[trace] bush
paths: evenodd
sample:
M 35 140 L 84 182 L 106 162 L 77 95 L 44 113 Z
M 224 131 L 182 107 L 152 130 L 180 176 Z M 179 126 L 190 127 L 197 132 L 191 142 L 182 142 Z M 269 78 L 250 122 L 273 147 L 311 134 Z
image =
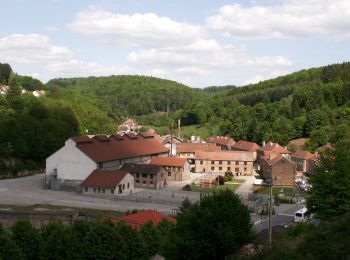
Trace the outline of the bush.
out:
M 191 191 L 191 186 L 188 184 L 186 184 L 182 189 L 186 191 Z
M 224 185 L 225 182 L 224 177 L 219 175 L 216 179 L 217 182 L 218 180 L 219 185 Z
M 225 176 L 224 176 L 227 180 L 228 181 L 232 181 L 233 179 L 233 173 L 231 171 L 227 171 L 226 173 L 225 171 Z

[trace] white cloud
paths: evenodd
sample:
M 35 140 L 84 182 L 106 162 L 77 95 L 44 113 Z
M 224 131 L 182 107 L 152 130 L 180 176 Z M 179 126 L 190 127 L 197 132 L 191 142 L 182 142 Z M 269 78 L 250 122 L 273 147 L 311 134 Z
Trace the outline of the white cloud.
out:
M 205 34 L 202 27 L 186 23 L 177 22 L 167 17 L 161 17 L 153 13 L 146 13 L 144 14 L 136 13 L 132 15 L 113 13 L 92 7 L 77 13 L 73 22 L 68 24 L 68 28 L 83 35 L 102 41 L 112 43 L 124 43 L 135 46 L 168 46 L 180 44 L 189 44 L 199 37 Z
M 13 34 L 5 37 L 0 38 L 0 60 L 2 60 L 10 63 L 29 64 L 42 63 L 46 63 L 54 61 L 58 61 L 71 59 L 73 54 L 67 47 L 56 46 L 49 43 L 49 39 L 45 36 L 36 34 L 30 34 L 26 35 L 20 34 Z
M 255 5 L 247 7 L 237 4 L 223 6 L 216 15 L 209 17 L 206 22 L 208 28 L 220 31 L 226 36 L 238 38 L 288 38 L 318 36 L 326 36 L 335 39 L 344 39 L 349 38 L 350 18 L 350 1 L 346 0 L 285 0 L 272 5 Z
M 53 26 L 45 26 L 44 29 L 45 31 L 50 33 L 53 32 L 58 32 L 59 30 L 57 27 Z
M 256 75 L 250 79 L 245 81 L 244 83 L 247 84 L 252 84 L 259 83 L 261 81 L 274 78 L 281 76 L 287 75 L 287 74 L 291 72 L 284 70 L 286 71 L 275 71 L 268 73 L 264 75 Z

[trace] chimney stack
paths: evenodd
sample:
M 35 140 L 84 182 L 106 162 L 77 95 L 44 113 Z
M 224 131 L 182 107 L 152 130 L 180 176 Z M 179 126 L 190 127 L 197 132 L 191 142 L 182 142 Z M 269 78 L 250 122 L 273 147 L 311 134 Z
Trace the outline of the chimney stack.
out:
M 180 134 L 181 134 L 180 130 L 181 124 L 181 119 L 178 119 L 178 130 L 177 137 L 180 138 Z

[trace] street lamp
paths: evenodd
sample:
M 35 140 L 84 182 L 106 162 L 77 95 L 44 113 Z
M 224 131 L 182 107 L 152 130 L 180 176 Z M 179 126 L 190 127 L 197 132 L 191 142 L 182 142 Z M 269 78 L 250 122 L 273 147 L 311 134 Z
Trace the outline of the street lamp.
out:
M 266 181 L 269 186 L 269 202 L 268 219 L 268 248 L 271 248 L 272 244 L 272 227 L 271 223 L 272 213 L 272 192 L 273 180 L 271 175 L 269 175 L 269 176 L 266 180 Z M 268 172 L 270 172 L 269 170 Z

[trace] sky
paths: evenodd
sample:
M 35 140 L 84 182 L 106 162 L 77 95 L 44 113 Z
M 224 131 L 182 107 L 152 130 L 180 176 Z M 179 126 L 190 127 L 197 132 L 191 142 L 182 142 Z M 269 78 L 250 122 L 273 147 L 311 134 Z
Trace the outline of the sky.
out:
M 65 77 L 122 75 L 148 75 L 177 81 L 192 87 L 200 87 L 230 85 L 240 86 L 283 75 L 303 69 L 350 61 L 350 0 L 254 0 L 250 1 L 198 0 L 46 0 L 8 0 L 1 3 L 0 48 L 0 63 L 9 63 L 15 72 L 22 75 L 29 75 L 46 82 L 52 78 Z

